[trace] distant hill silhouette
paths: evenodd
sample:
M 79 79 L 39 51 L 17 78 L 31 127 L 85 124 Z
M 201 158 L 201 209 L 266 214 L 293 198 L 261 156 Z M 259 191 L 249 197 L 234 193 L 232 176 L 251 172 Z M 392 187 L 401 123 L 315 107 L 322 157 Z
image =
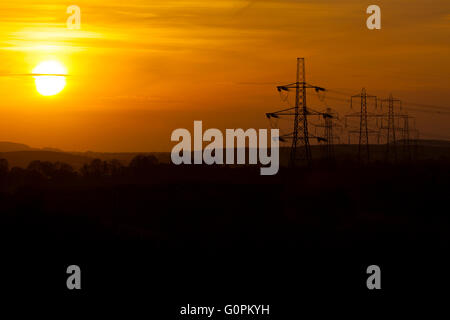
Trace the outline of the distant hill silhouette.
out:
M 28 151 L 37 150 L 46 151 L 61 152 L 65 152 L 61 150 L 56 148 L 47 147 L 41 148 L 43 149 L 35 148 L 31 147 L 25 144 L 12 142 L 4 141 L 0 141 L 0 152 L 5 152 L 24 151 Z
M 128 165 L 131 160 L 138 155 L 152 155 L 156 157 L 160 163 L 169 163 L 171 158 L 170 156 L 170 152 L 98 152 L 88 151 L 86 152 L 71 152 L 71 154 L 88 157 L 91 158 L 95 158 L 100 159 L 104 161 L 113 160 L 113 159 L 118 160 L 125 165 Z
M 44 151 L 34 150 L 36 151 L 30 150 L 32 151 L 24 151 L 4 152 L 0 153 L 0 159 L 6 159 L 11 167 L 19 167 L 24 168 L 28 166 L 30 162 L 36 160 L 54 162 L 61 162 L 66 163 L 70 165 L 75 169 L 79 169 L 82 165 L 89 162 L 93 160 L 93 158 L 61 152 Z
M 84 164 L 89 163 L 94 159 L 99 159 L 104 161 L 117 160 L 123 165 L 128 165 L 133 158 L 140 154 L 155 156 L 160 163 L 170 163 L 170 152 L 95 152 L 91 151 L 83 152 L 74 152 L 64 151 L 53 148 L 34 148 L 25 144 L 9 142 L 0 142 L 0 159 L 6 159 L 11 167 L 15 166 L 25 168 L 34 160 L 54 162 L 63 162 L 69 164 L 76 170 L 80 169 Z M 412 151 L 415 159 L 435 159 L 450 158 L 450 141 L 438 140 L 420 140 L 415 143 L 415 141 L 410 141 Z M 335 153 L 337 160 L 344 161 L 353 160 L 358 157 L 358 144 L 337 144 L 335 147 Z M 384 159 L 385 145 L 371 145 L 371 158 L 375 161 Z M 290 147 L 281 147 L 280 154 L 280 159 L 281 165 L 287 165 L 290 152 Z M 323 147 L 319 145 L 312 145 L 313 158 L 320 159 L 325 156 Z M 404 150 L 404 145 L 401 140 L 397 140 L 397 145 L 400 156 Z
M 28 151 L 33 150 L 32 148 L 27 145 L 18 143 L 8 142 L 0 141 L 0 152 L 5 152 L 24 151 Z
M 446 148 L 450 148 L 450 141 L 444 140 L 419 140 L 418 143 L 421 146 L 428 146 Z

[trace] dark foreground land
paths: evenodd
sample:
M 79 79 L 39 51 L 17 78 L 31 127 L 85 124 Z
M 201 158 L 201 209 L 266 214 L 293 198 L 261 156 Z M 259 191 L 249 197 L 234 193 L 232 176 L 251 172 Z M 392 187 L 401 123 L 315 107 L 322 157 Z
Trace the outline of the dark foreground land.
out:
M 448 198 L 450 175 L 448 160 L 429 160 L 388 163 L 381 162 L 363 166 L 353 163 L 331 166 L 325 163 L 312 168 L 281 169 L 277 176 L 260 176 L 258 167 L 175 166 L 160 163 L 150 156 L 136 158 L 126 167 L 114 162 L 95 161 L 76 172 L 66 165 L 34 162 L 26 169 L 9 168 L 3 163 L 0 181 L 0 211 L 3 260 L 8 285 L 22 292 L 38 290 L 70 296 L 75 294 L 89 296 L 100 294 L 129 295 L 144 293 L 157 308 L 163 302 L 171 304 L 167 312 L 173 313 L 178 304 L 228 301 L 232 303 L 273 303 L 281 299 L 284 304 L 279 313 L 288 312 L 299 294 L 307 292 L 309 299 L 340 291 L 368 295 L 365 282 L 367 265 L 378 264 L 383 270 L 383 289 L 396 295 L 404 291 L 420 295 L 422 288 L 432 294 L 445 287 L 444 273 L 449 271 L 447 261 L 450 244 Z M 77 263 L 83 270 L 84 288 L 78 293 L 70 292 L 65 288 L 66 266 Z M 30 271 L 33 275 L 33 286 L 29 282 Z

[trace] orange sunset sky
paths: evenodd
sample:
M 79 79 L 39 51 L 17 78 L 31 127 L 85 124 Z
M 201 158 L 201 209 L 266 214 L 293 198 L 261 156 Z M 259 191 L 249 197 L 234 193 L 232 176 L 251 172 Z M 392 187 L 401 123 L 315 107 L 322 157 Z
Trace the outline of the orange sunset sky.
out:
M 0 4 L 0 140 L 25 143 L 34 147 L 53 147 L 71 151 L 169 151 L 173 145 L 169 136 L 175 128 L 192 128 L 193 120 L 203 120 L 204 127 L 231 128 L 265 128 L 268 124 L 264 114 L 283 107 L 275 86 L 295 81 L 295 57 L 306 57 L 307 82 L 327 88 L 356 94 L 365 86 L 369 93 L 385 98 L 389 93 L 406 101 L 450 108 L 450 0 L 409 0 L 371 1 L 349 0 L 126 0 L 67 1 L 47 0 L 2 0 Z M 54 96 L 44 97 L 36 91 L 34 80 L 29 74 L 41 61 L 59 60 L 68 70 L 67 84 L 62 92 Z M 417 126 L 425 138 L 450 139 L 449 113 L 410 112 L 417 117 Z M 366 28 L 366 8 L 372 4 L 380 5 L 382 12 L 382 30 L 371 31 Z M 81 30 L 68 30 L 66 9 L 70 4 L 81 7 Z M 346 102 L 330 100 L 326 103 L 343 114 L 350 111 Z

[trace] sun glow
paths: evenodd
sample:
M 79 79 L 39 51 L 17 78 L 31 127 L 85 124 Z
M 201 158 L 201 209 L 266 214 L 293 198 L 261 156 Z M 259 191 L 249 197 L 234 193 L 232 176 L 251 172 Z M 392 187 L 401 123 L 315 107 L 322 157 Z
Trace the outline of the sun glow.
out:
M 50 96 L 55 95 L 61 92 L 64 88 L 66 84 L 65 76 L 67 75 L 67 70 L 60 62 L 56 61 L 44 61 L 34 68 L 32 72 L 34 74 L 36 89 L 41 95 L 46 96 Z

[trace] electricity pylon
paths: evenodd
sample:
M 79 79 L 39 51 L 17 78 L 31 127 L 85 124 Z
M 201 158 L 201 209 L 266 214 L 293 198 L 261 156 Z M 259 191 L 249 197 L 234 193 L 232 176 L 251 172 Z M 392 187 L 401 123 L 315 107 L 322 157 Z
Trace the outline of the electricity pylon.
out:
M 389 98 L 381 101 L 383 102 L 388 102 L 388 114 L 387 112 L 388 125 L 383 129 L 387 129 L 387 133 L 386 140 L 387 138 L 386 147 L 386 159 L 388 162 L 391 158 L 391 154 L 393 154 L 394 161 L 398 160 L 397 159 L 396 140 L 395 130 L 396 132 L 395 121 L 395 103 L 400 104 L 401 109 L 401 101 L 393 98 L 392 94 L 390 94 Z
M 412 156 L 411 146 L 411 142 L 410 135 L 411 137 L 410 123 L 409 125 L 410 119 L 415 119 L 406 114 L 407 113 L 403 114 L 396 114 L 395 117 L 400 120 L 399 121 L 399 125 L 395 128 L 396 130 L 400 132 L 402 140 L 403 152 L 404 155 L 406 160 L 411 160 Z M 401 121 L 403 125 L 400 125 Z
M 407 160 L 410 160 L 411 158 L 410 140 L 409 131 L 409 117 L 407 114 L 404 118 L 403 131 L 402 129 L 403 137 L 404 149 L 406 156 Z
M 333 163 L 335 159 L 334 147 L 334 143 L 336 138 L 334 132 L 334 127 L 340 127 L 340 125 L 335 123 L 338 118 L 338 114 L 330 108 L 328 107 L 325 112 L 321 113 L 323 120 L 324 120 L 322 124 L 314 124 L 314 127 L 319 128 L 324 128 L 323 136 L 316 136 L 310 135 L 311 138 L 316 138 L 319 143 L 324 143 L 322 148 L 324 157 L 329 163 Z
M 314 137 L 320 142 L 324 142 L 323 152 L 327 161 L 331 163 L 335 160 L 334 144 L 335 140 L 334 128 L 340 126 L 335 123 L 338 118 L 337 112 L 333 111 L 331 108 L 327 108 L 325 112 L 322 113 L 322 117 L 324 121 L 323 124 L 318 124 L 314 127 L 324 128 L 324 133 L 323 137 Z
M 377 115 L 368 113 L 368 99 L 374 99 L 375 103 L 375 110 L 377 107 L 377 96 L 368 95 L 365 88 L 363 88 L 360 94 L 358 94 L 351 96 L 350 104 L 350 108 L 353 109 L 353 99 L 358 98 L 360 99 L 360 112 L 346 115 L 346 117 L 359 117 L 359 131 L 349 131 L 349 133 L 359 133 L 358 154 L 359 161 L 363 162 L 365 158 L 368 163 L 370 159 L 369 134 L 374 133 L 379 133 L 375 130 L 370 130 L 368 126 L 368 117 L 377 117 Z
M 295 88 L 296 89 L 294 122 L 293 135 L 290 158 L 291 166 L 294 166 L 296 161 L 297 145 L 299 140 L 303 143 L 304 147 L 304 157 L 308 165 L 312 164 L 311 163 L 311 151 L 309 142 L 308 127 L 307 117 L 306 96 L 306 86 L 305 63 L 304 58 L 297 58 L 297 68 Z M 300 137 L 298 136 L 300 131 Z
M 279 118 L 279 116 L 286 115 L 294 116 L 293 132 L 286 135 L 280 136 L 280 141 L 288 138 L 292 139 L 290 155 L 290 166 L 294 167 L 298 159 L 304 160 L 309 167 L 311 164 L 312 158 L 310 144 L 309 140 L 310 136 L 308 130 L 308 115 L 322 115 L 323 113 L 307 109 L 306 89 L 314 89 L 318 92 L 321 91 L 325 91 L 325 89 L 320 87 L 311 85 L 306 83 L 305 66 L 305 62 L 304 58 L 297 58 L 297 65 L 296 82 L 289 84 L 276 87 L 279 92 L 284 91 L 289 91 L 289 89 L 295 89 L 295 107 L 265 114 L 269 118 Z M 301 157 L 298 157 L 298 146 L 301 142 L 302 146 L 302 153 Z
M 333 119 L 332 112 L 331 108 L 327 108 L 326 112 L 323 116 L 325 121 L 325 128 L 326 150 L 326 156 L 328 161 L 333 161 L 334 159 L 334 142 L 333 123 Z

